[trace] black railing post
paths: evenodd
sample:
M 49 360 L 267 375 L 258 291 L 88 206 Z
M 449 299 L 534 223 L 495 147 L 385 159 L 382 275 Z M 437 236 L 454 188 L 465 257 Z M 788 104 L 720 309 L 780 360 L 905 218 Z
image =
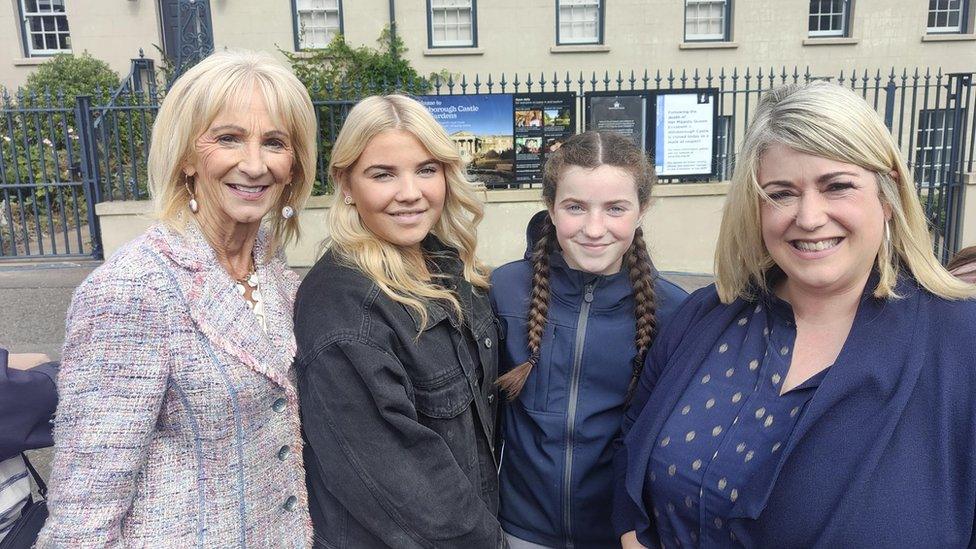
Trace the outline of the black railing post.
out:
M 892 75 L 885 87 L 885 97 L 884 122 L 889 131 L 891 131 L 893 127 L 894 116 L 895 112 L 895 99 L 897 87 Z
M 95 205 L 101 201 L 101 190 L 99 184 L 97 153 L 97 143 L 95 137 L 91 106 L 91 97 L 86 95 L 80 95 L 75 97 L 75 118 L 78 129 L 82 177 L 82 188 L 85 195 L 90 236 L 92 241 L 92 257 L 96 259 L 103 259 L 103 252 L 99 220 L 95 214 Z
M 946 206 L 945 234 L 946 240 L 942 258 L 945 262 L 958 251 L 961 236 L 962 190 L 965 160 L 963 152 L 966 145 L 965 138 L 967 134 L 965 111 L 972 86 L 972 73 L 949 73 L 948 78 L 947 108 L 946 117 L 951 117 L 951 124 L 946 120 L 946 133 L 951 127 L 951 141 L 947 143 L 949 155 L 946 186 L 949 196 Z

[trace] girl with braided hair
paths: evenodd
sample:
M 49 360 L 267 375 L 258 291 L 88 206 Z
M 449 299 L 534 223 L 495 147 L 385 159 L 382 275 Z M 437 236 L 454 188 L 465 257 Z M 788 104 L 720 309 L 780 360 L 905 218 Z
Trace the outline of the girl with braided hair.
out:
M 686 296 L 684 291 L 658 276 L 648 255 L 640 224 L 649 207 L 654 172 L 644 153 L 627 138 L 612 133 L 588 132 L 572 137 L 546 160 L 543 178 L 544 217 L 529 226 L 529 245 L 525 259 L 498 268 L 492 275 L 491 298 L 505 342 L 499 356 L 500 384 L 509 401 L 502 418 L 504 449 L 500 471 L 501 523 L 512 549 L 546 547 L 600 548 L 620 546 L 611 529 L 612 447 L 628 397 L 640 375 L 644 357 L 657 332 Z

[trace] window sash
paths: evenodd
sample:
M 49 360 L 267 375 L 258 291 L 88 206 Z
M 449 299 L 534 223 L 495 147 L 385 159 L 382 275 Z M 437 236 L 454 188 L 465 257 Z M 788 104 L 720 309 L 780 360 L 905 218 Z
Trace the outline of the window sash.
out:
M 723 41 L 728 39 L 727 30 L 728 4 L 727 0 L 686 0 L 685 7 L 685 41 Z
M 808 36 L 813 37 L 848 36 L 848 10 L 849 0 L 811 0 L 808 24 Z
M 916 132 L 915 153 L 915 164 L 914 169 L 917 183 L 925 188 L 944 181 L 947 173 L 951 167 L 949 163 L 953 146 L 954 122 L 951 110 L 943 109 L 930 109 L 919 112 L 919 125 Z
M 598 44 L 601 40 L 600 32 L 601 24 L 601 0 L 557 0 L 559 22 L 558 39 L 558 44 Z
M 296 0 L 295 6 L 299 38 L 299 49 L 317 49 L 327 47 L 331 41 L 341 30 L 341 12 L 339 0 Z
M 963 16 L 966 0 L 929 0 L 929 5 L 927 17 L 927 32 L 932 33 L 959 33 L 963 31 Z
M 22 30 L 26 43 L 28 56 L 41 56 L 72 52 L 71 48 L 69 27 L 65 9 L 64 0 L 20 0 L 20 6 L 23 17 L 22 22 Z
M 430 23 L 431 47 L 474 47 L 474 9 L 472 0 L 431 0 L 429 18 Z

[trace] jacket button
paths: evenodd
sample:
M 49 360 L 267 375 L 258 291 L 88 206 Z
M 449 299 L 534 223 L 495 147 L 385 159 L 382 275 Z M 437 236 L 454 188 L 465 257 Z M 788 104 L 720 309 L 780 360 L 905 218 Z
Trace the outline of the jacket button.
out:
M 484 341 L 484 343 L 485 347 L 490 349 L 492 346 L 492 342 L 491 338 L 487 337 L 486 337 Z
M 293 511 L 297 504 L 297 498 L 293 495 L 287 498 L 282 507 L 287 511 Z
M 493 393 L 491 394 L 489 394 L 487 398 L 487 401 L 489 405 L 493 403 L 495 396 Z
M 286 409 L 287 402 L 285 398 L 277 398 L 272 405 L 272 409 L 276 412 L 282 412 Z
M 278 460 L 284 461 L 287 457 L 290 452 L 290 448 L 289 445 L 283 445 L 277 453 Z

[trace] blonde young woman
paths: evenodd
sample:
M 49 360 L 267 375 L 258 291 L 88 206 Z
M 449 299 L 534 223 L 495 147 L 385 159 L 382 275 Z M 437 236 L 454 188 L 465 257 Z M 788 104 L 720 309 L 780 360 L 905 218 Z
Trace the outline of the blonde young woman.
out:
M 285 267 L 280 247 L 297 231 L 296 216 L 311 190 L 315 163 L 315 116 L 306 90 L 290 71 L 264 54 L 223 52 L 210 56 L 181 76 L 168 91 L 154 125 L 149 157 L 149 177 L 158 223 L 114 254 L 77 289 L 71 303 L 58 386 L 60 392 L 48 505 L 51 514 L 38 541 L 38 547 L 307 547 L 312 539 L 302 465 L 298 401 L 290 370 L 295 350 L 291 310 L 299 279 Z
M 306 441 L 306 468 L 317 547 L 498 547 L 505 543 L 496 515 L 498 503 L 495 450 L 497 330 L 487 297 L 486 271 L 475 258 L 476 228 L 483 212 L 455 145 L 423 106 L 404 96 L 367 97 L 352 109 L 335 143 L 329 172 L 337 193 L 328 219 L 332 244 L 303 281 L 296 302 L 296 322 L 298 383 Z
M 763 97 L 743 144 L 725 210 L 716 255 L 717 284 L 694 293 L 654 344 L 623 428 L 625 446 L 618 452 L 615 527 L 625 547 L 743 546 L 748 547 L 972 547 L 976 538 L 976 405 L 976 351 L 971 332 L 976 320 L 976 288 L 953 278 L 933 256 L 925 220 L 911 176 L 892 137 L 877 114 L 858 95 L 837 85 L 821 82 L 775 89 Z

